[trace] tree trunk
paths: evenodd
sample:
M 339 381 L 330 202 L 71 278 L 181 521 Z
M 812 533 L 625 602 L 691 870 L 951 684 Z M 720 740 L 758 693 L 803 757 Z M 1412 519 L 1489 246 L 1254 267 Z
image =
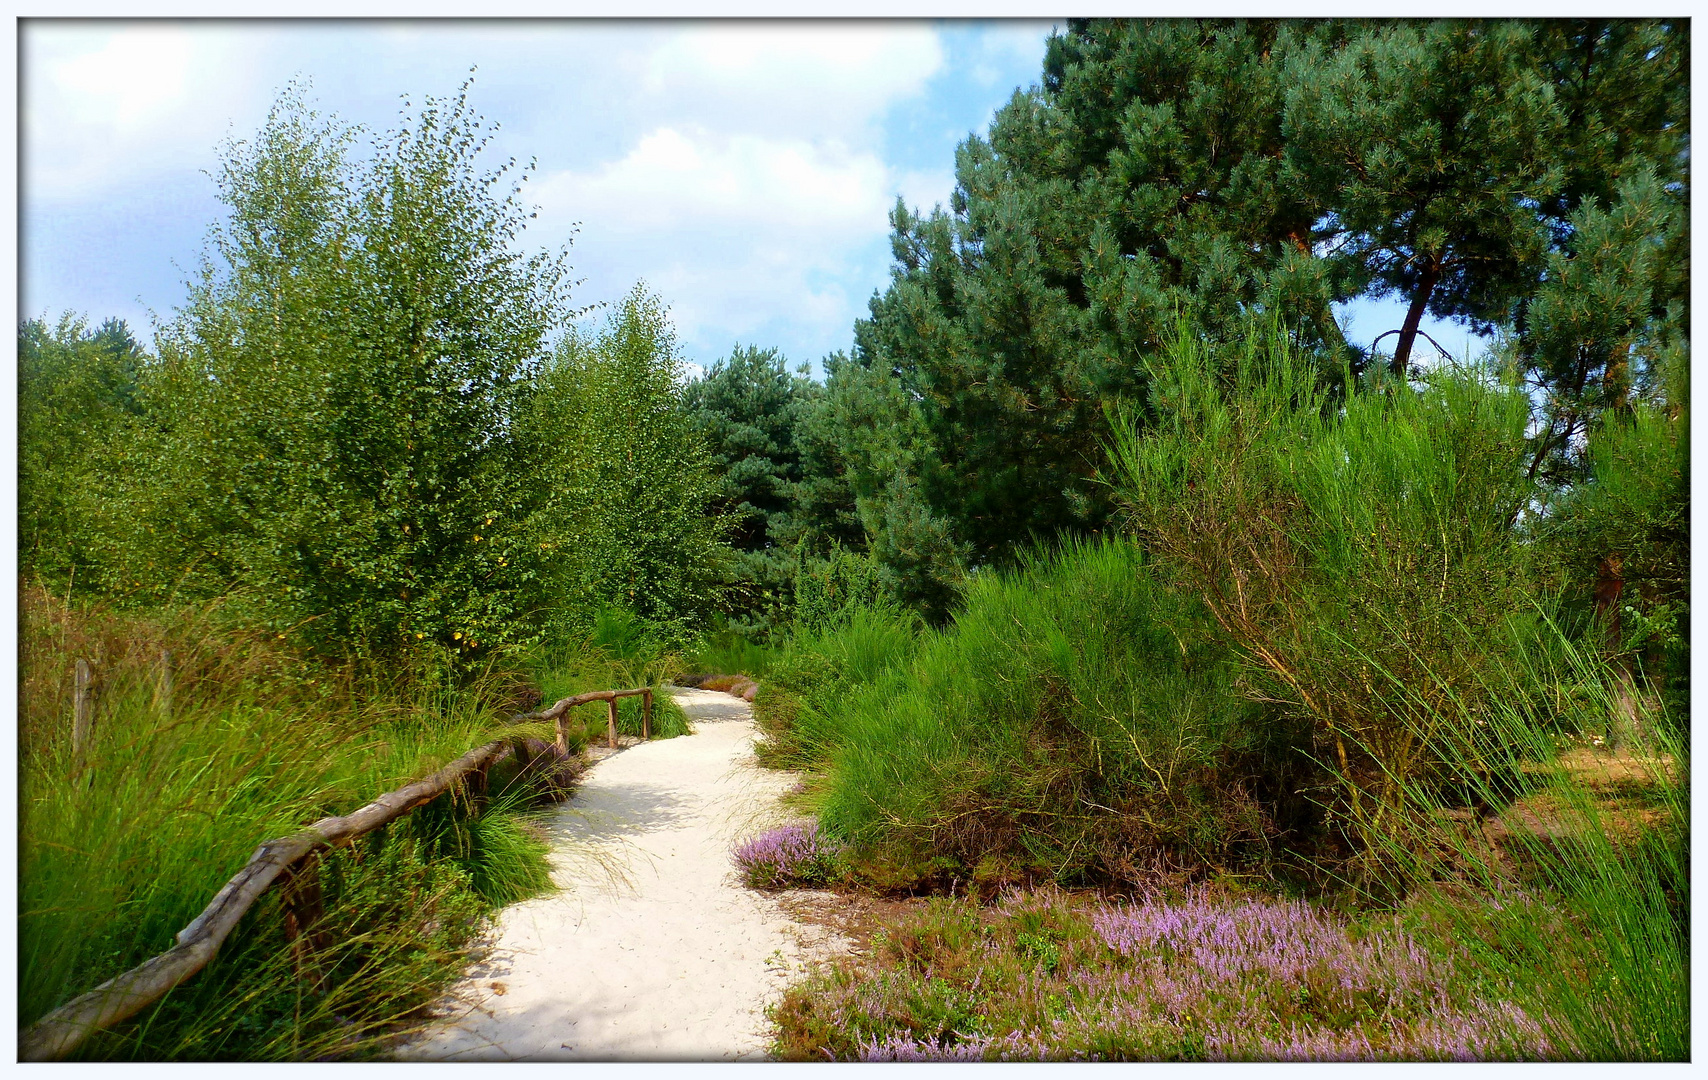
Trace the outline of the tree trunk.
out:
M 1595 608 L 1602 621 L 1605 649 L 1614 677 L 1615 687 L 1607 739 L 1616 747 L 1630 743 L 1639 735 L 1640 715 L 1634 658 L 1623 650 L 1622 599 L 1626 580 L 1623 575 L 1623 556 L 1617 552 L 1604 557 L 1599 564 L 1593 593 Z
M 1399 336 L 1392 362 L 1392 371 L 1403 378 L 1406 374 L 1410 356 L 1429 299 L 1440 276 L 1440 263 L 1432 256 L 1425 255 L 1421 277 Z

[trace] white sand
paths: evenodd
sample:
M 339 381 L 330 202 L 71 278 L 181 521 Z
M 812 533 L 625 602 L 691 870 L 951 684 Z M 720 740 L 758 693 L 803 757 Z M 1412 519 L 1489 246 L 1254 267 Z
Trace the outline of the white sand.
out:
M 562 892 L 509 907 L 500 914 L 493 951 L 438 1007 L 439 1021 L 398 1051 L 403 1060 L 692 1061 L 763 1059 L 770 1032 L 762 1008 L 776 999 L 790 974 L 834 944 L 826 931 L 792 922 L 772 897 L 742 888 L 730 858 L 731 845 L 780 820 L 775 798 L 793 783 L 792 775 L 761 770 L 751 760 L 752 720 L 747 704 L 725 693 L 672 690 L 697 729 L 695 735 L 641 744 L 601 761 L 586 774 L 575 798 L 552 817 L 554 875 Z

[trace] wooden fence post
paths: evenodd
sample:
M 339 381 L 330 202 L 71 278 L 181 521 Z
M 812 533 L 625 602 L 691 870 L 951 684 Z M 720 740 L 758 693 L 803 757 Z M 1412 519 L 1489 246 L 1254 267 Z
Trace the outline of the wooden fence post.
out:
M 475 811 L 485 805 L 488 788 L 488 775 L 489 763 L 483 763 L 465 775 L 464 792 L 470 811 Z
M 643 713 L 642 718 L 643 740 L 650 740 L 650 722 L 653 706 L 653 698 L 652 691 L 649 686 L 643 690 Z
M 82 658 L 75 661 L 74 702 L 74 711 L 72 731 L 72 747 L 74 755 L 81 756 L 91 733 L 93 718 L 94 676 L 90 663 Z
M 314 954 L 329 945 L 326 932 L 316 927 L 323 914 L 323 900 L 320 879 L 320 855 L 316 852 L 306 856 L 285 870 L 282 900 L 286 935 L 292 949 L 293 963 L 299 981 L 317 985 L 323 976 Z
M 618 707 L 617 700 L 614 696 L 607 699 L 608 727 L 608 746 L 614 750 L 618 745 L 618 734 L 617 721 Z
M 157 664 L 157 678 L 155 703 L 157 708 L 165 718 L 170 719 L 173 707 L 173 693 L 172 654 L 170 650 L 162 649 Z
M 557 748 L 561 755 L 567 757 L 569 753 L 568 744 L 568 711 L 567 707 L 556 719 L 556 742 Z

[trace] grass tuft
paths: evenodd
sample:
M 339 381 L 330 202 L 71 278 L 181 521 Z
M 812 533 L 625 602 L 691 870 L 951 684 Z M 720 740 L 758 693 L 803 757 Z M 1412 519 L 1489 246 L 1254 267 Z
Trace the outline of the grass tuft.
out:
M 376 796 L 426 774 L 503 731 L 510 690 L 500 678 L 463 689 L 389 692 L 236 638 L 206 611 L 133 614 L 94 608 L 70 609 L 38 588 L 22 592 L 20 681 L 19 1016 L 22 1025 L 166 948 L 262 841 L 292 833 L 319 817 L 350 812 Z M 485 919 L 495 907 L 550 888 L 544 845 L 529 824 L 529 805 L 560 787 L 567 764 L 542 758 L 532 773 L 518 780 L 514 763 L 493 768 L 485 795 L 476 786 L 443 797 L 347 849 L 324 853 L 315 872 L 325 916 L 293 941 L 277 889 L 250 911 L 212 965 L 133 1020 L 89 1039 L 77 1053 L 79 1060 L 300 1060 L 380 1054 L 386 1037 L 460 973 Z M 91 739 L 77 751 L 70 745 L 69 673 L 77 657 L 98 657 L 99 692 Z M 172 650 L 175 682 L 169 706 L 159 693 L 159 649 Z

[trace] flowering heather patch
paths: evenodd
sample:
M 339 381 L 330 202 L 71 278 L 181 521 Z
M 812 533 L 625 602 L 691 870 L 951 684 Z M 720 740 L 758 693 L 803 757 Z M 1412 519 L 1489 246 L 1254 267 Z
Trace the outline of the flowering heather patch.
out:
M 1127 906 L 1089 905 L 1064 893 L 1013 894 L 994 908 L 937 900 L 877 941 L 866 964 L 850 961 L 790 990 L 775 1011 L 782 1033 L 777 1049 L 783 1056 L 873 1060 L 1468 1060 L 1548 1058 L 1554 1054 L 1536 1021 L 1513 1003 L 1480 998 L 1448 958 L 1430 953 L 1393 923 L 1346 927 L 1306 903 L 1273 901 L 1216 902 L 1199 893 L 1179 902 Z
M 1047 1046 L 1035 1036 L 1015 1032 L 1001 1037 L 977 1036 L 958 1042 L 951 1040 L 914 1040 L 901 1033 L 895 1033 L 883 1040 L 875 1040 L 861 1047 L 860 1060 L 865 1062 L 1016 1061 L 1037 1060 L 1047 1056 Z
M 1220 906 L 1199 896 L 1179 904 L 1157 904 L 1099 912 L 1092 920 L 1096 932 L 1109 947 L 1127 958 L 1143 958 L 1163 968 L 1187 968 L 1198 979 L 1228 987 L 1263 987 L 1309 1001 L 1315 1013 L 1327 1017 L 1398 1009 L 1429 994 L 1452 975 L 1449 965 L 1428 955 L 1411 938 L 1395 933 L 1375 933 L 1354 944 L 1346 933 L 1304 902 L 1252 901 Z
M 838 857 L 843 846 L 818 832 L 817 822 L 785 826 L 765 833 L 738 846 L 733 853 L 734 861 L 741 870 L 748 885 L 758 888 L 779 888 L 791 886 L 829 884 L 839 873 Z

